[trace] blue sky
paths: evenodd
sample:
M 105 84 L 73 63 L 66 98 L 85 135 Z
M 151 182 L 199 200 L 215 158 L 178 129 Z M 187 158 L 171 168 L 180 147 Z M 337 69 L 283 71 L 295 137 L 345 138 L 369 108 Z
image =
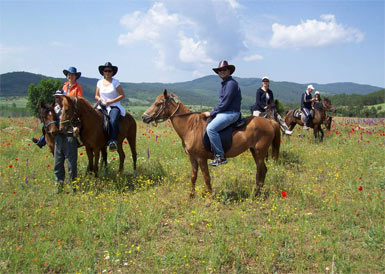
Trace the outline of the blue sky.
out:
M 236 66 L 235 77 L 261 77 L 267 75 L 271 80 L 304 83 L 320 83 L 349 82 L 385 86 L 384 1 L 306 1 L 196 0 L 148 1 L 144 0 L 126 1 L 72 1 L 42 0 L 38 1 L 0 0 L 0 72 L 25 71 L 63 78 L 62 70 L 74 65 L 84 76 L 99 78 L 98 66 L 109 61 L 120 68 L 116 78 L 124 82 L 181 82 L 213 74 L 212 68 L 217 66 L 220 60 L 225 59 Z

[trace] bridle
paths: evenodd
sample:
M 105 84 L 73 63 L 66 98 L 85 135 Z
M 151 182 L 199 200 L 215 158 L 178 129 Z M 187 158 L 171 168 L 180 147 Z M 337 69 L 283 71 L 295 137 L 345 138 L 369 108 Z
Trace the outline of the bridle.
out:
M 145 112 L 144 112 L 142 116 L 145 118 L 150 118 L 153 122 L 154 126 L 158 126 L 156 125 L 160 122 L 163 122 L 173 117 L 177 117 L 186 116 L 193 114 L 202 113 L 200 112 L 191 112 L 180 114 L 176 114 L 176 113 L 179 109 L 180 105 L 180 101 L 177 98 L 169 96 L 166 99 L 162 104 L 158 111 L 154 115 L 150 115 Z M 164 110 L 165 110 L 167 106 L 171 101 L 172 100 L 177 104 L 176 108 L 171 115 L 164 117 L 159 117 Z
M 45 118 L 47 113 L 51 112 L 55 112 L 54 111 L 53 109 L 45 109 L 47 110 L 43 113 L 45 114 L 41 114 L 41 121 L 43 124 L 43 128 L 44 126 L 45 131 L 49 132 L 48 127 L 53 124 L 57 124 L 57 122 L 58 121 L 54 120 L 48 123 L 45 123 Z
M 76 97 L 74 97 L 75 104 L 74 102 L 74 105 L 71 99 L 67 100 L 71 103 L 70 104 L 74 106 L 73 115 L 72 113 L 72 118 L 70 118 L 66 120 L 60 121 L 61 126 L 62 125 L 66 124 L 70 124 L 73 128 L 77 124 L 79 120 L 77 103 L 78 103 L 78 98 Z

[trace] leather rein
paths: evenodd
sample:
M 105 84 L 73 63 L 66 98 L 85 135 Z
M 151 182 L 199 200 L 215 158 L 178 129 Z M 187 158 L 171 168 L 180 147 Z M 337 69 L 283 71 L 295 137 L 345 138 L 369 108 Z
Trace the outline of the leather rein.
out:
M 177 98 L 169 96 L 164 102 L 161 107 L 156 114 L 152 115 L 150 115 L 145 112 L 143 115 L 149 117 L 153 119 L 153 122 L 154 126 L 157 126 L 158 122 L 163 122 L 171 118 L 175 117 L 179 117 L 188 116 L 192 114 L 199 114 L 202 112 L 191 112 L 179 114 L 176 114 L 176 113 L 179 109 L 180 105 L 180 101 Z M 170 116 L 163 117 L 159 117 L 162 112 L 164 111 L 168 104 L 171 100 L 175 100 L 174 101 L 177 105 L 176 109 L 173 112 Z

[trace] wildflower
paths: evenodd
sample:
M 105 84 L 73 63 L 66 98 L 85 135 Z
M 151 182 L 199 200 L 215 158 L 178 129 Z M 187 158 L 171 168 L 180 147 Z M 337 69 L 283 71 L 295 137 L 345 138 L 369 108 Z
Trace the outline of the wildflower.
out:
M 14 166 L 11 164 L 7 167 L 12 168 Z
M 287 197 L 287 192 L 283 191 L 282 190 L 281 195 L 283 198 Z
M 47 168 L 50 168 L 51 166 L 49 164 L 45 167 Z
M 363 190 L 363 187 L 361 186 L 359 186 L 358 190 L 361 191 Z

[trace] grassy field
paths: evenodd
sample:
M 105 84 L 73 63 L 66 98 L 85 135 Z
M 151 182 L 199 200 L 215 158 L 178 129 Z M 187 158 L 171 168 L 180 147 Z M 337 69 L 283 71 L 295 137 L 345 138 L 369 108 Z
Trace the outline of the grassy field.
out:
M 86 156 L 83 148 L 79 149 L 79 163 L 80 177 L 77 182 L 80 191 L 72 193 L 68 184 L 63 195 L 54 194 L 53 158 L 46 147 L 42 149 L 31 143 L 30 138 L 41 134 L 41 124 L 34 118 L 12 119 L 0 118 L 1 154 L 0 185 L 0 273 L 7 273 L 385 273 L 385 230 L 384 226 L 385 192 L 385 119 L 338 118 L 322 143 L 314 142 L 312 133 L 296 127 L 293 136 L 283 139 L 279 162 L 267 161 L 268 172 L 262 196 L 254 198 L 252 194 L 255 187 L 255 165 L 249 152 L 230 160 L 227 165 L 210 169 L 214 191 L 214 197 L 206 197 L 203 179 L 199 173 L 197 188 L 199 195 L 193 200 L 188 199 L 190 184 L 190 164 L 169 121 L 154 127 L 149 127 L 138 121 L 138 174 L 132 175 L 132 163 L 129 148 L 125 143 L 126 158 L 125 171 L 118 175 L 118 153 L 109 153 L 109 168 L 101 171 L 98 179 L 91 175 L 85 176 Z

